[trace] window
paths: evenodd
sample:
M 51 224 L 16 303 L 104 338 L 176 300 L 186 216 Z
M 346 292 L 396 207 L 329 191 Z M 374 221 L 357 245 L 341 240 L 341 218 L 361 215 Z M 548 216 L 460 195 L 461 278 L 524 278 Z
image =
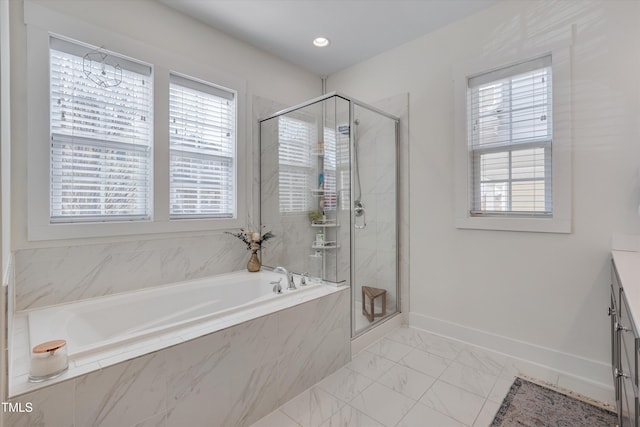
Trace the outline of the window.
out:
M 470 215 L 501 215 L 552 216 L 551 152 L 553 135 L 552 118 L 552 85 L 551 56 L 545 57 L 472 77 L 468 79 L 468 140 L 470 155 Z
M 282 116 L 278 118 L 279 136 L 278 157 L 279 165 L 279 208 L 281 213 L 304 213 L 310 209 L 310 195 L 311 189 L 318 188 L 319 183 L 312 183 L 312 170 L 311 149 L 314 138 L 316 127 L 315 123 L 287 116 Z
M 324 198 L 323 210 L 327 211 L 335 211 L 337 208 L 337 179 L 336 175 L 337 171 L 336 132 L 335 128 L 324 127 L 324 144 L 323 148 L 324 160 L 323 165 L 324 169 L 323 176 L 323 184 L 324 194 L 320 196 Z
M 151 214 L 152 99 L 151 66 L 126 59 L 102 50 L 98 52 L 90 48 L 52 37 L 50 43 L 50 136 L 51 140 L 50 165 L 50 219 L 52 223 L 149 219 Z
M 71 20 L 52 20 L 49 9 L 31 3 L 25 9 L 26 37 L 26 118 L 29 131 L 25 150 L 27 215 L 24 219 L 28 241 L 35 241 L 195 232 L 228 229 L 245 226 L 251 185 L 247 165 L 247 128 L 236 123 L 249 123 L 245 102 L 247 82 L 242 77 L 219 70 L 214 59 L 186 56 L 175 50 L 153 49 L 123 35 L 107 31 L 89 31 L 83 22 Z M 189 110 L 187 97 L 198 93 L 197 108 Z M 209 95 L 217 99 L 218 107 L 208 107 Z
M 454 186 L 456 228 L 468 229 L 566 233 L 571 233 L 572 120 L 571 105 L 571 34 L 567 33 L 551 45 L 526 48 L 514 54 L 500 53 L 488 54 L 454 65 Z
M 178 75 L 172 74 L 170 78 L 169 110 L 170 170 L 170 215 L 171 219 L 190 218 L 234 218 L 236 214 L 235 202 L 236 198 L 235 171 L 236 147 L 236 112 L 235 93 L 225 89 Z

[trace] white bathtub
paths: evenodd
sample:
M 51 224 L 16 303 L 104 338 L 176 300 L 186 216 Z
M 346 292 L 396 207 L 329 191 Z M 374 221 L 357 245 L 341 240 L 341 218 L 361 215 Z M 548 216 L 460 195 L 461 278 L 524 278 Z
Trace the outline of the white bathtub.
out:
M 328 286 L 323 284 L 311 284 L 288 292 L 284 275 L 266 271 L 251 273 L 241 271 L 142 290 L 124 293 L 30 311 L 28 315 L 28 324 L 30 347 L 54 339 L 66 339 L 70 358 L 77 357 L 143 338 L 165 333 L 169 331 L 224 316 L 230 316 L 262 304 L 279 299 L 286 299 L 307 294 L 318 288 Z M 273 294 L 271 281 L 282 279 L 283 294 Z M 299 285 L 300 277 L 296 275 L 295 282 Z

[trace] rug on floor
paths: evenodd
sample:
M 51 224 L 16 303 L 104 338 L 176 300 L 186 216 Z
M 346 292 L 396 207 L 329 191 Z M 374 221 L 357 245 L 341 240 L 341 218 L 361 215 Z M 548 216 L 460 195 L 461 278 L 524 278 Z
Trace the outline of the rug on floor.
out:
M 513 426 L 532 427 L 544 427 L 548 426 L 567 427 L 585 426 L 596 427 L 612 427 L 617 425 L 617 417 L 615 413 L 534 383 L 520 378 L 516 378 L 495 417 L 490 427 L 509 427 Z

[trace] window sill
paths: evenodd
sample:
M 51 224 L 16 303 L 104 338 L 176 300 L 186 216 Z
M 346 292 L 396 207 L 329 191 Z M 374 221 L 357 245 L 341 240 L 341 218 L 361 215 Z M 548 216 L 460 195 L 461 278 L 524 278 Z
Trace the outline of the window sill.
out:
M 242 221 L 237 219 L 187 219 L 160 221 L 138 221 L 70 223 L 65 223 L 34 225 L 30 224 L 28 228 L 28 241 L 60 240 L 84 238 L 124 236 L 192 232 L 222 230 L 247 226 Z
M 455 223 L 457 229 L 473 229 L 484 230 L 507 231 L 534 232 L 551 233 L 571 233 L 571 222 L 569 219 L 553 218 L 526 218 L 504 217 L 457 217 Z

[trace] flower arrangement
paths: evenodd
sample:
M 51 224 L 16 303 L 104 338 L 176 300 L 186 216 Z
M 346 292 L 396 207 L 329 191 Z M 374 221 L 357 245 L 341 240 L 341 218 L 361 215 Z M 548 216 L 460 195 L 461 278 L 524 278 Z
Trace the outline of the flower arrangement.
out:
M 238 233 L 226 232 L 226 233 L 234 236 L 245 243 L 248 251 L 249 249 L 252 253 L 256 253 L 262 248 L 262 244 L 275 236 L 270 230 L 266 232 L 261 234 L 260 232 L 250 230 L 240 229 Z

